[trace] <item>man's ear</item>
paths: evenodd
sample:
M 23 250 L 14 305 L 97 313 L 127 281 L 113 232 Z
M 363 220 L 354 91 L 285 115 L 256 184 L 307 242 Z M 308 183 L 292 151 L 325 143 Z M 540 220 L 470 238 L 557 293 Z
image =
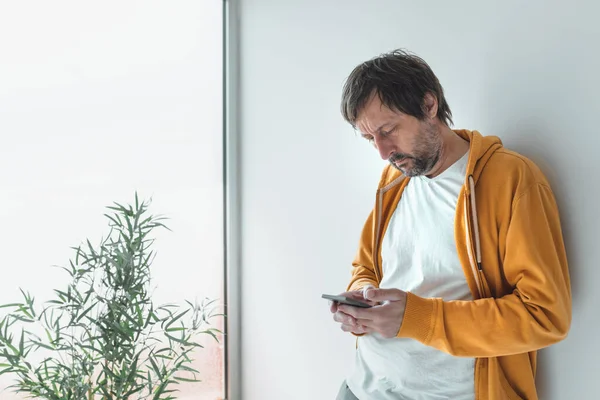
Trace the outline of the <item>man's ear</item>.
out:
M 432 119 L 436 117 L 437 116 L 438 108 L 438 102 L 436 96 L 429 92 L 427 92 L 424 97 L 423 102 L 423 106 L 422 106 L 425 116 L 428 117 Z

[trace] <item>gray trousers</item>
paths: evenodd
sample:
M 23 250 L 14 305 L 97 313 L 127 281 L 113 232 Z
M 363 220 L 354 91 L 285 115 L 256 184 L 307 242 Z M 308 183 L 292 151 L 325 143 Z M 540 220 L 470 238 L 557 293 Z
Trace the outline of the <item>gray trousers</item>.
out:
M 336 398 L 336 400 L 359 400 L 352 392 L 347 385 L 345 381 L 344 381 L 341 386 L 338 394 Z

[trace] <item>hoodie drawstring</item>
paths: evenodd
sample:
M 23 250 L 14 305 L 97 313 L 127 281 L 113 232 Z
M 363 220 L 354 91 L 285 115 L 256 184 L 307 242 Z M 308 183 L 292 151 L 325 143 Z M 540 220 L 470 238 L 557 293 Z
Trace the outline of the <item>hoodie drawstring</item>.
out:
M 482 264 L 481 247 L 479 231 L 477 210 L 474 179 L 472 175 L 469 175 L 470 196 L 471 204 L 471 208 L 473 220 L 474 237 L 476 257 L 477 267 L 479 271 L 482 271 Z

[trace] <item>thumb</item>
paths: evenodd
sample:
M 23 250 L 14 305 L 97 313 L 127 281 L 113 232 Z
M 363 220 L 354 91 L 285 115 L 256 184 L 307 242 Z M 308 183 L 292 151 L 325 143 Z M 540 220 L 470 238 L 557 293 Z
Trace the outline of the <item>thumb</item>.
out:
M 377 302 L 392 301 L 397 301 L 405 299 L 405 293 L 398 289 L 388 289 L 370 288 L 365 291 L 365 298 L 369 300 Z

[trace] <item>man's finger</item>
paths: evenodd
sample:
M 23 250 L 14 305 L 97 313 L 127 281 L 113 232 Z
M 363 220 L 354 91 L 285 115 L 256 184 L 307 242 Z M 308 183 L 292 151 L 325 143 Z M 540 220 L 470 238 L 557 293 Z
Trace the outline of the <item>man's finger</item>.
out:
M 397 289 L 388 289 L 370 288 L 365 291 L 365 297 L 369 300 L 377 302 L 390 301 L 397 301 L 402 300 L 406 297 L 403 292 Z
M 332 313 L 336 313 L 337 312 L 338 304 L 337 302 L 329 301 L 330 308 L 330 312 Z
M 355 319 L 356 323 L 356 325 L 367 327 L 370 327 L 373 323 L 373 321 L 372 320 L 360 319 Z
M 360 300 L 364 300 L 363 291 L 361 290 L 357 290 L 359 291 L 354 291 L 344 292 L 340 294 L 340 296 L 349 297 L 353 299 Z
M 372 318 L 370 311 L 368 308 L 364 308 L 352 306 L 344 305 L 343 304 L 338 306 L 338 311 L 339 311 L 352 316 L 352 317 L 360 319 L 371 320 Z
M 356 334 L 362 334 L 371 333 L 375 331 L 371 328 L 367 326 L 359 325 L 355 326 L 349 325 L 343 325 L 345 324 L 341 325 L 341 329 L 345 332 L 350 332 Z
M 356 319 L 353 317 L 344 313 L 340 312 L 336 312 L 334 315 L 334 321 L 339 322 L 343 324 L 350 325 L 356 325 Z

